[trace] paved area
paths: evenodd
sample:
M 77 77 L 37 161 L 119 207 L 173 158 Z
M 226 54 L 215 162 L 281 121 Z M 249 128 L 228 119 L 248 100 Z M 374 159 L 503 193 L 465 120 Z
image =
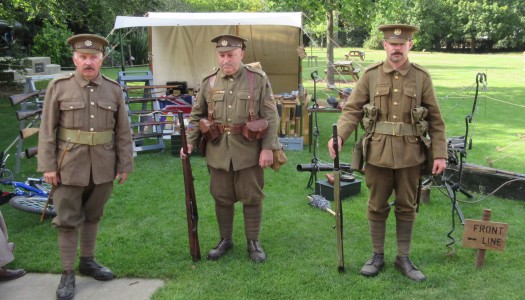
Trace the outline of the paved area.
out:
M 89 277 L 81 276 L 76 273 L 76 291 L 74 300 L 112 300 L 116 299 L 145 300 L 149 299 L 156 290 L 165 284 L 162 280 L 143 279 L 131 278 L 119 278 L 109 281 L 98 281 Z M 32 300 L 36 299 L 43 300 L 55 300 L 56 296 L 55 292 L 60 280 L 61 275 L 57 274 L 43 274 L 29 273 L 22 277 L 11 281 L 4 282 L 0 282 L 0 299 Z

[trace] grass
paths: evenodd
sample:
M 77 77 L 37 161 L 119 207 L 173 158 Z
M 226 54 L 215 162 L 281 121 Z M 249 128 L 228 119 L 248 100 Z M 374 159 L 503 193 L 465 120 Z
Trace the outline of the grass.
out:
M 361 194 L 343 201 L 345 258 L 346 273 L 338 274 L 334 220 L 329 214 L 308 206 L 306 196 L 312 191 L 306 188 L 311 173 L 295 171 L 296 164 L 309 163 L 313 156 L 306 145 L 304 151 L 288 151 L 289 163 L 278 172 L 266 171 L 266 195 L 261 242 L 268 255 L 266 264 L 254 264 L 249 261 L 246 251 L 241 207 L 237 204 L 234 232 L 235 247 L 228 255 L 215 262 L 208 261 L 192 262 L 189 254 L 181 161 L 172 154 L 170 143 L 166 142 L 167 149 L 163 152 L 152 151 L 138 154 L 135 160 L 136 170 L 124 185 L 117 185 L 104 213 L 97 245 L 97 259 L 110 267 L 121 277 L 158 278 L 165 280 L 166 285 L 155 293 L 153 299 L 375 299 L 516 299 L 522 298 L 522 279 L 525 274 L 525 261 L 521 258 L 525 248 L 521 238 L 525 235 L 524 202 L 491 197 L 478 202 L 459 202 L 465 218 L 480 219 L 484 208 L 491 208 L 493 221 L 508 223 L 509 228 L 506 251 L 487 251 L 484 268 L 475 268 L 476 250 L 461 247 L 463 229 L 457 219 L 451 236 L 456 239 L 452 256 L 446 246 L 451 241 L 446 235 L 452 230 L 451 201 L 436 189 L 432 189 L 430 203 L 421 206 L 416 223 L 412 248 L 412 259 L 429 278 L 426 282 L 416 284 L 403 277 L 393 266 L 395 254 L 395 221 L 392 215 L 388 221 L 385 270 L 375 278 L 366 278 L 359 275 L 360 268 L 370 255 L 371 249 L 365 213 L 368 192 L 363 182 Z M 522 54 L 475 55 L 430 53 L 411 53 L 411 60 L 420 63 L 430 71 L 447 126 L 448 136 L 464 135 L 465 129 L 465 116 L 472 111 L 477 72 L 487 72 L 488 92 L 481 93 L 471 129 L 473 133 L 473 146 L 466 159 L 473 163 L 487 165 L 487 158 L 496 159 L 494 167 L 522 174 L 525 169 L 524 142 L 518 142 L 518 134 L 525 134 L 523 125 L 525 89 L 523 85 L 524 63 Z M 8 225 L 11 240 L 17 244 L 16 259 L 10 266 L 24 268 L 31 272 L 60 273 L 56 233 L 49 220 L 39 225 L 39 217 L 4 205 L 2 211 Z M 199 237 L 203 258 L 217 240 L 218 232 L 204 159 L 196 155 L 191 158 L 200 217 Z M 17 135 L 18 125 L 12 107 L 4 97 L 0 102 L 0 148 L 4 150 Z M 321 161 L 330 162 L 326 147 L 337 114 L 318 114 L 320 134 L 317 156 Z M 22 160 L 19 179 L 29 176 L 38 176 L 35 159 Z M 366 51 L 366 61 L 360 63 L 365 66 L 384 58 L 384 51 Z M 303 80 L 311 95 L 314 89 L 310 74 L 314 69 L 308 68 L 305 61 Z M 317 89 L 320 105 L 333 92 L 318 82 Z M 319 56 L 318 66 L 319 74 L 323 74 L 325 59 L 320 49 L 314 49 L 314 54 Z M 351 142 L 344 145 L 342 161 L 350 161 Z M 339 88 L 356 86 L 354 82 L 345 82 L 338 79 L 336 84 Z M 335 58 L 342 58 L 346 49 L 336 49 Z M 8 166 L 13 168 L 14 161 L 12 148 Z M 24 146 L 37 143 L 30 139 Z M 475 200 L 481 200 L 483 195 L 475 195 Z M 459 193 L 459 201 L 467 199 Z M 495 147 L 506 148 L 499 152 Z

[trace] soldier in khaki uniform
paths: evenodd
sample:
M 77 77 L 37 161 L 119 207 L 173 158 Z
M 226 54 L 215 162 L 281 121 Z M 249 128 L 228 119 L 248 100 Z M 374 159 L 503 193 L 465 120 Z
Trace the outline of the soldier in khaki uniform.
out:
M 361 274 L 368 276 L 376 276 L 384 265 L 384 245 L 387 219 L 391 208 L 387 200 L 394 191 L 395 199 L 394 209 L 396 220 L 397 250 L 395 266 L 409 278 L 416 281 L 423 281 L 426 277 L 412 263 L 409 258 L 413 227 L 416 215 L 418 183 L 425 159 L 424 140 L 429 145 L 426 135 L 430 137 L 434 160 L 432 170 L 433 175 L 442 173 L 446 166 L 447 150 L 445 134 L 445 125 L 440 112 L 429 73 L 418 65 L 408 61 L 408 52 L 413 47 L 412 37 L 419 27 L 407 25 L 396 24 L 379 26 L 384 35 L 383 45 L 387 55 L 387 60 L 370 66 L 359 80 L 337 123 L 339 148 L 361 122 L 366 131 L 363 144 L 365 179 L 370 192 L 367 214 L 373 249 L 372 258 L 362 267 Z M 330 139 L 328 146 L 331 156 L 336 156 Z
M 15 279 L 23 276 L 27 273 L 22 269 L 10 269 L 4 268 L 7 264 L 14 260 L 13 252 L 15 247 L 14 243 L 8 241 L 8 233 L 6 224 L 0 210 L 0 281 L 6 281 Z
M 79 272 L 99 280 L 109 280 L 115 277 L 111 270 L 98 264 L 94 259 L 95 245 L 99 222 L 103 214 L 104 207 L 113 189 L 113 180 L 118 179 L 120 183 L 124 183 L 129 173 L 133 171 L 133 159 L 131 131 L 121 87 L 118 83 L 100 74 L 104 50 L 108 43 L 105 38 L 89 34 L 81 34 L 70 37 L 67 41 L 73 48 L 73 58 L 76 68 L 75 73 L 49 82 L 45 98 L 39 135 L 38 152 L 38 170 L 44 173 L 45 181 L 57 187 L 53 199 L 57 214 L 52 223 L 59 229 L 58 241 L 63 272 L 60 284 L 57 290 L 57 299 L 73 299 L 75 284 L 75 263 L 78 240 L 80 237 L 80 255 Z M 59 162 L 63 153 L 65 157 L 59 169 Z
M 220 236 L 220 240 L 207 256 L 211 260 L 217 260 L 233 247 L 232 235 L 234 214 L 234 203 L 238 201 L 243 202 L 243 210 L 248 252 L 251 259 L 256 262 L 264 262 L 266 256 L 259 242 L 259 235 L 262 218 L 262 204 L 264 197 L 264 168 L 272 165 L 273 159 L 272 150 L 279 149 L 280 145 L 277 136 L 278 116 L 269 81 L 266 75 L 262 70 L 242 64 L 246 39 L 233 35 L 220 35 L 210 41 L 215 43 L 220 68 L 215 68 L 204 76 L 190 117 L 190 127 L 197 128 L 200 118 L 207 118 L 211 111 L 214 122 L 219 124 L 220 136 L 215 142 L 208 141 L 205 155 L 210 173 L 210 191 L 215 201 L 215 207 Z M 253 141 L 246 140 L 241 134 L 242 125 L 248 121 L 252 105 L 256 119 L 265 118 L 268 122 L 268 132 L 264 138 Z M 200 134 L 199 130 L 188 130 L 188 152 L 198 145 Z M 181 148 L 181 156 L 185 155 Z

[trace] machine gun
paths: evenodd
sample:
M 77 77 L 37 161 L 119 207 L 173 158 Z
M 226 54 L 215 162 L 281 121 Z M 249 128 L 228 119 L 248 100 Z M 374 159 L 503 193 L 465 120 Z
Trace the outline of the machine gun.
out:
M 185 157 L 181 157 L 184 179 L 185 196 L 189 240 L 190 250 L 190 254 L 194 262 L 199 261 L 201 258 L 198 236 L 198 213 L 195 193 L 194 184 L 194 179 L 192 172 L 188 150 L 187 141 L 183 116 L 183 111 L 178 111 L 178 118 L 180 125 L 180 131 L 182 142 L 182 146 Z

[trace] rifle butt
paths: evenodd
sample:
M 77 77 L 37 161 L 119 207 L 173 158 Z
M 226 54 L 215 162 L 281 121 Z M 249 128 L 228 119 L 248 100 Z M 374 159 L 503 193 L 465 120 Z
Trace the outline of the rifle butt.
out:
M 33 147 L 25 149 L 24 154 L 26 159 L 27 158 L 31 158 L 37 154 L 38 152 L 38 147 Z
M 22 139 L 26 139 L 34 135 L 39 132 L 39 128 L 35 128 L 29 127 L 30 128 L 25 128 L 21 130 L 20 131 L 20 136 Z
M 33 97 L 38 96 L 45 93 L 45 90 L 40 90 L 42 91 L 36 91 L 31 93 L 25 94 L 21 94 L 13 95 L 9 97 L 11 101 L 12 106 L 15 106 L 24 102 L 28 100 Z
M 17 111 L 16 114 L 17 118 L 19 121 L 24 120 L 30 117 L 41 113 L 42 111 L 42 109 L 38 109 L 36 110 L 25 110 Z

